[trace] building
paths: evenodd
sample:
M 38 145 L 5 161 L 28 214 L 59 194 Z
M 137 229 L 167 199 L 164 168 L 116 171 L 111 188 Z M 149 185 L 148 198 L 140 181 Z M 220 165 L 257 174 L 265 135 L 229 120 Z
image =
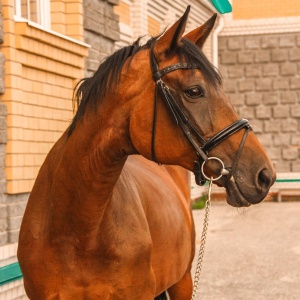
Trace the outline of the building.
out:
M 262 1 L 232 0 L 233 13 L 225 15 L 222 21 L 223 27 L 219 35 L 219 68 L 224 80 L 224 88 L 231 101 L 241 116 L 249 119 L 254 131 L 274 162 L 276 167 L 278 180 L 272 189 L 275 192 L 283 193 L 300 196 L 300 99 L 300 2 L 296 0 L 291 1 L 287 4 L 281 1 L 268 0 Z

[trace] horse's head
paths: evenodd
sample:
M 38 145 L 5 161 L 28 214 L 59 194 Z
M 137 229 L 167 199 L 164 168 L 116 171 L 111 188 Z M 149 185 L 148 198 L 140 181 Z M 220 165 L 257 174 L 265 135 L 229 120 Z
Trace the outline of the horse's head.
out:
M 188 15 L 189 7 L 184 15 L 169 29 L 157 39 L 151 39 L 144 48 L 133 56 L 130 62 L 123 69 L 120 83 L 121 91 L 127 86 L 126 91 L 132 109 L 130 117 L 130 139 L 137 152 L 148 158 L 160 163 L 178 165 L 195 172 L 198 178 L 202 162 L 206 161 L 203 169 L 207 177 L 221 177 L 215 181 L 219 186 L 224 186 L 227 191 L 227 202 L 234 206 L 246 206 L 260 202 L 264 199 L 275 179 L 275 171 L 273 165 L 265 151 L 255 136 L 246 120 L 241 120 L 228 100 L 222 89 L 220 76 L 206 58 L 201 50 L 205 41 L 212 29 L 216 18 L 216 14 L 202 26 L 183 36 Z M 208 159 L 208 157 L 215 157 L 219 159 Z

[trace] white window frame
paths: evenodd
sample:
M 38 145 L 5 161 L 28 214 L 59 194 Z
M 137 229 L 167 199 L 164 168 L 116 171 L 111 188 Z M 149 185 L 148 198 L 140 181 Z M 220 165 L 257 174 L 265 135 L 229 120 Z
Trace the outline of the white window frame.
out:
M 50 0 L 36 0 L 37 10 L 37 18 L 38 22 L 34 22 L 28 18 L 26 18 L 22 17 L 21 12 L 21 0 L 15 0 L 15 20 L 18 21 L 27 21 L 31 23 L 35 23 L 40 25 L 43 29 L 44 28 L 48 30 L 51 30 L 51 17 L 50 4 Z M 30 0 L 27 0 L 28 16 L 30 16 Z

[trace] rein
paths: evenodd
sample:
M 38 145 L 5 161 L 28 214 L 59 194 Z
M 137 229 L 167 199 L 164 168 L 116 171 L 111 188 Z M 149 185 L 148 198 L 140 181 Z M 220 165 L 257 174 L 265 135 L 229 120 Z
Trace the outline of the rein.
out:
M 159 163 L 155 150 L 155 144 L 157 120 L 157 109 L 158 95 L 160 95 L 165 105 L 176 125 L 180 127 L 182 131 L 194 148 L 199 157 L 197 161 L 194 162 L 194 169 L 195 181 L 197 185 L 204 185 L 209 178 L 205 177 L 203 172 L 201 172 L 201 165 L 209 160 L 208 152 L 230 136 L 242 129 L 245 128 L 245 132 L 237 152 L 232 168 L 225 168 L 222 162 L 221 176 L 226 175 L 228 176 L 227 183 L 233 175 L 236 168 L 245 142 L 249 131 L 251 130 L 248 120 L 244 119 L 237 120 L 230 125 L 219 132 L 214 136 L 206 140 L 204 139 L 193 124 L 189 120 L 176 101 L 167 85 L 166 85 L 162 79 L 163 76 L 173 71 L 180 69 L 200 69 L 200 65 L 197 64 L 181 63 L 174 64 L 160 70 L 154 53 L 154 43 L 150 50 L 150 62 L 152 74 L 152 77 L 156 84 L 155 91 L 153 122 L 152 123 L 152 133 L 151 144 L 152 160 L 157 163 Z

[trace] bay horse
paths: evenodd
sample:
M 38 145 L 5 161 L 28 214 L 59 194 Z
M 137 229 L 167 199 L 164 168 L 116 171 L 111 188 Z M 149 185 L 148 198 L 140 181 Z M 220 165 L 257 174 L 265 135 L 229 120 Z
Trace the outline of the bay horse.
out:
M 195 248 L 195 232 L 190 202 L 188 170 L 193 171 L 199 184 L 204 182 L 199 168 L 205 160 L 204 168 L 206 176 L 221 177 L 214 182 L 226 188 L 228 204 L 239 207 L 259 203 L 267 194 L 275 179 L 275 173 L 273 165 L 252 131 L 247 120 L 240 119 L 222 90 L 221 77 L 202 52 L 202 47 L 212 29 L 216 18 L 216 14 L 200 27 L 184 35 L 190 7 L 173 26 L 158 37 L 151 38 L 145 45 L 140 45 L 138 41 L 117 51 L 105 60 L 91 77 L 81 80 L 75 91 L 78 107 L 72 123 L 52 148 L 40 170 L 30 196 L 20 230 L 18 257 L 24 277 L 24 284 L 28 298 L 36 300 L 60 299 L 143 300 L 166 299 L 166 290 L 171 300 L 189 300 L 192 294 L 192 282 L 191 269 Z M 221 167 L 217 160 L 208 161 L 213 156 L 224 162 L 223 176 L 219 176 Z

